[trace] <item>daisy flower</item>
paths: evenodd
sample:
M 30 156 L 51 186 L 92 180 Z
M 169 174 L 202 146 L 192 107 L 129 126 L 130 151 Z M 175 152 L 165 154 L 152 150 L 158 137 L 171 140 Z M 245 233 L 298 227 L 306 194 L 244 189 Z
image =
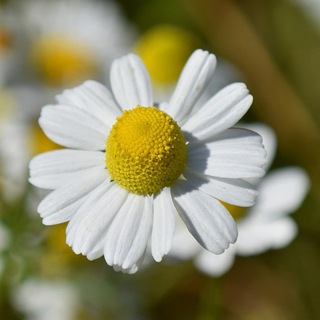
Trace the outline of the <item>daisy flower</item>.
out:
M 253 206 L 257 192 L 246 180 L 263 176 L 266 153 L 259 135 L 249 130 L 231 127 L 246 113 L 252 102 L 252 97 L 243 83 L 230 84 L 206 102 L 196 114 L 188 116 L 213 74 L 216 63 L 215 55 L 197 49 L 186 63 L 170 101 L 155 105 L 149 77 L 145 67 L 137 55 L 130 54 L 114 61 L 110 70 L 111 93 L 105 86 L 93 81 L 88 81 L 74 89 L 68 90 L 57 96 L 58 104 L 44 106 L 39 122 L 46 135 L 55 142 L 68 148 L 37 155 L 30 163 L 30 182 L 37 187 L 54 190 L 39 204 L 38 211 L 45 225 L 57 224 L 69 221 L 67 229 L 67 242 L 77 254 L 86 255 L 88 259 L 95 259 L 103 255 L 107 263 L 116 270 L 132 273 L 136 271 L 142 262 L 150 239 L 151 254 L 156 261 L 160 261 L 170 248 L 174 232 L 176 213 L 180 216 L 190 232 L 203 247 L 216 254 L 220 254 L 237 240 L 237 229 L 234 220 L 218 199 L 234 205 Z
M 288 167 L 273 170 L 262 179 L 254 181 L 258 188 L 259 194 L 256 205 L 249 209 L 226 205 L 236 220 L 239 234 L 237 242 L 233 245 L 222 255 L 213 255 L 201 248 L 181 225 L 173 242 L 172 248 L 170 252 L 171 256 L 182 260 L 187 259 L 194 258 L 194 263 L 199 270 L 211 276 L 220 276 L 229 270 L 233 265 L 236 255 L 245 256 L 249 256 L 259 254 L 271 249 L 278 249 L 287 246 L 297 235 L 297 225 L 289 215 L 299 207 L 304 199 L 309 188 L 309 180 L 307 174 L 303 169 L 296 167 Z M 276 150 L 276 138 L 271 128 L 261 124 L 253 124 L 246 127 L 258 132 L 261 135 L 268 154 L 266 167 L 268 168 L 271 164 Z
M 13 6 L 6 7 L 7 22 L 11 29 L 15 31 L 16 37 L 21 55 L 21 63 L 29 75 L 30 71 L 37 75 L 47 84 L 54 86 L 74 85 L 92 77 L 98 78 L 103 76 L 105 68 L 109 68 L 113 59 L 127 52 L 132 43 L 134 32 L 132 28 L 122 15 L 116 3 L 112 1 L 90 0 L 31 0 L 27 1 L 19 1 Z

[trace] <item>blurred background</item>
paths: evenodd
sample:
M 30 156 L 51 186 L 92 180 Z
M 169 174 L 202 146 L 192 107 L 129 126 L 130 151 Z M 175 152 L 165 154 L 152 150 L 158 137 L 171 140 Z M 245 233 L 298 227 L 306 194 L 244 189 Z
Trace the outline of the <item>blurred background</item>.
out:
M 320 319 L 320 73 L 320 0 L 138 0 L 134 1 L 124 0 L 0 0 L 0 318 L 5 320 L 26 319 L 46 320 L 101 319 L 242 319 L 247 320 Z M 109 71 L 112 60 L 128 52 L 136 52 L 143 59 L 150 73 L 158 101 L 167 100 L 188 57 L 197 47 L 216 53 L 218 61 L 216 73 L 205 94 L 210 96 L 229 83 L 237 81 L 245 82 L 254 97 L 254 104 L 243 120 L 248 125 L 262 123 L 272 134 L 272 157 L 269 170 L 271 176 L 292 168 L 299 171 L 301 179 L 290 178 L 291 174 L 281 176 L 282 184 L 269 192 L 268 203 L 272 213 L 250 228 L 250 241 L 254 244 L 264 237 L 270 241 L 255 251 L 245 250 L 234 252 L 232 261 L 218 272 L 211 269 L 210 262 L 204 269 L 197 261 L 199 254 L 195 251 L 182 256 L 179 246 L 160 263 L 149 262 L 134 275 L 119 274 L 105 264 L 104 258 L 89 262 L 85 257 L 75 255 L 65 243 L 65 225 L 46 227 L 35 210 L 46 192 L 32 187 L 28 182 L 28 163 L 34 155 L 59 147 L 45 137 L 37 123 L 42 105 L 55 103 L 54 97 L 64 89 L 73 87 L 90 78 L 109 85 Z M 245 214 L 254 215 L 262 205 L 238 216 L 239 226 L 249 222 Z M 285 222 L 292 228 L 278 228 L 278 222 Z M 245 227 L 240 235 L 247 236 Z

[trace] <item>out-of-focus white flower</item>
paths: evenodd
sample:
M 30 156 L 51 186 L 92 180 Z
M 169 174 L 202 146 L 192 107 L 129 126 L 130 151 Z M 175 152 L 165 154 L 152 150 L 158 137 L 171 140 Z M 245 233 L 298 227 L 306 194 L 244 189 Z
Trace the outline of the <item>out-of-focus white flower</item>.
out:
M 24 54 L 24 58 L 27 59 L 46 83 L 54 86 L 77 84 L 88 78 L 99 78 L 106 73 L 104 69 L 109 68 L 112 60 L 128 51 L 132 43 L 134 31 L 125 20 L 115 2 L 111 1 L 91 0 L 31 0 L 14 2 L 6 14 L 12 17 L 6 19 L 11 28 L 15 30 L 20 49 Z
M 25 315 L 27 320 L 77 320 L 77 312 L 79 304 L 79 298 L 75 289 L 72 285 L 67 282 L 60 281 L 53 281 L 38 279 L 28 279 L 12 292 L 12 299 L 16 308 Z
M 158 108 L 154 107 L 153 94 L 149 76 L 141 60 L 136 55 L 130 54 L 114 61 L 111 68 L 111 81 L 112 93 L 104 86 L 92 80 L 74 89 L 65 91 L 57 97 L 58 104 L 45 106 L 42 110 L 39 122 L 47 136 L 54 141 L 69 148 L 39 155 L 30 161 L 30 181 L 33 185 L 53 191 L 40 203 L 38 210 L 45 224 L 51 225 L 69 221 L 67 229 L 67 242 L 76 253 L 81 253 L 92 260 L 104 255 L 106 262 L 117 270 L 135 273 L 142 262 L 150 239 L 153 258 L 158 262 L 169 251 L 174 231 L 175 215 L 178 211 L 188 229 L 201 245 L 213 253 L 220 254 L 236 240 L 237 234 L 235 223 L 224 206 L 217 199 L 236 205 L 250 206 L 255 202 L 256 190 L 244 179 L 257 178 L 264 175 L 265 152 L 259 135 L 249 130 L 232 127 L 248 110 L 252 102 L 252 97 L 243 83 L 234 83 L 224 88 L 205 103 L 197 114 L 190 116 L 191 111 L 213 75 L 216 62 L 214 55 L 202 50 L 196 50 L 190 57 L 181 74 L 175 91 L 169 102 L 160 103 Z
M 199 246 L 189 235 L 187 231 L 180 225 L 177 235 L 174 239 L 172 248 L 169 254 L 173 257 L 180 259 L 189 259 L 193 258 L 195 264 L 198 269 L 212 276 L 220 276 L 229 270 L 233 264 L 236 255 L 247 256 L 259 254 L 271 249 L 278 249 L 286 246 L 294 239 L 297 234 L 297 225 L 289 215 L 297 209 L 304 199 L 309 188 L 309 180 L 307 174 L 303 169 L 296 167 L 287 167 L 285 168 L 273 170 L 262 179 L 251 181 L 258 186 L 259 195 L 255 206 L 245 211 L 244 208 L 229 208 L 231 213 L 236 218 L 238 214 L 237 222 L 238 230 L 238 239 L 236 243 L 230 246 L 230 248 L 220 255 L 213 255 Z M 266 167 L 270 167 L 272 161 L 276 150 L 276 141 L 275 136 L 271 128 L 261 124 L 246 126 L 257 132 L 262 136 L 268 155 L 268 161 Z

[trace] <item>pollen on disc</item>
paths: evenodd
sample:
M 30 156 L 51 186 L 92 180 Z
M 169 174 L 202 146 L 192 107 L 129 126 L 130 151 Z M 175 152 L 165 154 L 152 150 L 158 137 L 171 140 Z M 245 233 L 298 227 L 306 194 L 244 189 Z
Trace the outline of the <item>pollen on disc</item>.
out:
M 165 187 L 168 187 L 175 183 L 185 169 L 187 156 L 187 149 L 184 137 L 178 124 L 168 115 L 164 112 L 154 107 L 144 107 L 138 106 L 130 111 L 124 111 L 113 126 L 107 140 L 106 151 L 106 163 L 107 169 L 112 179 L 122 187 L 133 193 L 145 195 L 157 193 Z

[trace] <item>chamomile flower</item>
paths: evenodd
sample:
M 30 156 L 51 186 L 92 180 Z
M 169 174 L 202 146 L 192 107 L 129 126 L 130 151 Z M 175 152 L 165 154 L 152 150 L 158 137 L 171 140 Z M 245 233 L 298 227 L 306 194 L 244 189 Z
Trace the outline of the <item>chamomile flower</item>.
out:
M 259 194 L 256 205 L 249 209 L 226 205 L 235 219 L 236 219 L 239 233 L 237 242 L 233 245 L 223 254 L 218 256 L 204 250 L 190 236 L 185 228 L 181 225 L 174 240 L 171 252 L 171 256 L 182 260 L 193 258 L 196 266 L 199 270 L 213 276 L 220 276 L 229 270 L 233 265 L 236 255 L 245 256 L 249 256 L 259 254 L 271 249 L 279 249 L 285 247 L 296 237 L 298 229 L 296 224 L 289 214 L 296 210 L 304 199 L 309 188 L 309 180 L 307 175 L 303 169 L 298 167 L 288 167 L 273 170 L 261 180 L 254 181 L 258 188 Z M 268 154 L 266 168 L 271 165 L 276 149 L 276 138 L 271 128 L 261 124 L 247 126 L 261 135 Z
M 101 78 L 113 59 L 128 51 L 133 37 L 134 32 L 125 19 L 116 3 L 112 1 L 90 0 L 31 0 L 29 1 L 18 1 L 13 8 L 8 8 L 6 14 L 11 17 L 10 26 L 15 32 L 20 44 L 19 51 L 23 52 L 24 65 L 27 71 L 37 75 L 46 85 L 55 86 L 76 85 L 88 78 Z
M 68 148 L 37 155 L 30 163 L 30 182 L 37 187 L 54 190 L 39 204 L 38 211 L 46 226 L 69 221 L 67 228 L 67 242 L 77 254 L 84 254 L 90 260 L 104 256 L 106 262 L 116 270 L 132 273 L 136 271 L 143 260 L 149 241 L 153 258 L 158 262 L 169 251 L 174 233 L 175 217 L 178 212 L 190 232 L 203 247 L 216 254 L 220 254 L 237 240 L 237 229 L 234 221 L 226 208 L 218 199 L 234 205 L 253 206 L 257 192 L 246 180 L 264 176 L 265 150 L 259 135 L 249 130 L 231 127 L 246 113 L 252 102 L 252 97 L 243 83 L 236 83 L 229 85 L 207 101 L 195 115 L 188 116 L 213 74 L 216 63 L 215 55 L 196 49 L 185 66 L 170 101 L 155 106 L 149 77 L 144 65 L 137 55 L 130 54 L 114 61 L 111 68 L 110 77 L 112 93 L 104 86 L 94 81 L 88 81 L 74 89 L 68 90 L 57 96 L 58 104 L 45 106 L 42 110 L 39 122 L 46 135 L 55 142 Z

